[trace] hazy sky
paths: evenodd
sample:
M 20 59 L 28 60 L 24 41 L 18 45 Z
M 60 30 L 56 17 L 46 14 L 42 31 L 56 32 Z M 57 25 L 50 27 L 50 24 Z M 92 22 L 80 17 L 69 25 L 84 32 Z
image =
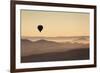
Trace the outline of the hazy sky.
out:
M 33 11 L 25 10 L 21 10 L 21 36 L 41 36 L 50 37 L 65 36 L 88 36 L 89 34 L 89 14 L 87 13 L 79 13 L 63 12 L 58 12 L 42 11 Z M 42 24 L 44 28 L 42 31 L 43 32 L 39 32 L 37 28 L 37 26 L 40 24 Z

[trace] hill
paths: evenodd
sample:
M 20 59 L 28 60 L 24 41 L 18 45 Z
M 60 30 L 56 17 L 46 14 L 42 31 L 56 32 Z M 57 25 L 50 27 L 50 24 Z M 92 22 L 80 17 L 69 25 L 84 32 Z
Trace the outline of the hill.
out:
M 59 43 L 51 41 L 45 40 L 41 39 L 43 40 L 38 40 L 33 42 L 29 40 L 25 39 L 22 39 L 21 46 L 22 44 L 21 49 L 21 55 L 24 56 L 36 54 L 46 53 L 51 52 L 58 52 L 70 50 L 78 48 L 76 49 L 80 48 L 78 49 L 82 48 L 80 49 L 84 48 L 88 48 L 90 46 L 88 44 L 74 43 L 67 42 L 65 43 Z

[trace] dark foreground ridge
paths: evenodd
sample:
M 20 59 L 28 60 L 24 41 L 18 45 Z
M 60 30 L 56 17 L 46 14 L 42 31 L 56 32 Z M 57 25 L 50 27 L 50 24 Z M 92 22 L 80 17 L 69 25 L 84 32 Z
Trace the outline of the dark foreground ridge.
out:
M 62 52 L 57 52 L 49 53 L 41 54 L 33 55 L 22 57 L 21 56 L 21 61 L 22 63 L 31 62 L 41 62 L 54 61 L 63 61 L 67 60 L 65 61 L 72 60 L 85 60 L 89 59 L 89 48 L 85 48 L 83 49 L 76 49 Z

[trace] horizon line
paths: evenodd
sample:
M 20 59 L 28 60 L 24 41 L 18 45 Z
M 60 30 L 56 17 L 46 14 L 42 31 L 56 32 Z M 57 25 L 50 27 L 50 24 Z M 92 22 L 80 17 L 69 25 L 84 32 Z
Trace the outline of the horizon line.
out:
M 53 36 L 50 38 L 55 37 L 90 37 L 87 35 L 85 36 Z M 23 37 L 37 37 L 38 38 L 39 37 L 48 38 L 50 37 L 44 36 L 20 36 Z

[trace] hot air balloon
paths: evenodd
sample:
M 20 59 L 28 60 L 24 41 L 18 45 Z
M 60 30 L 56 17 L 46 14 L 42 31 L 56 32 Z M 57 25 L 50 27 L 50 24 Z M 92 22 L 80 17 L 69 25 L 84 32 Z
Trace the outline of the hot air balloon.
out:
M 43 30 L 43 26 L 42 25 L 38 25 L 37 28 L 40 32 Z

